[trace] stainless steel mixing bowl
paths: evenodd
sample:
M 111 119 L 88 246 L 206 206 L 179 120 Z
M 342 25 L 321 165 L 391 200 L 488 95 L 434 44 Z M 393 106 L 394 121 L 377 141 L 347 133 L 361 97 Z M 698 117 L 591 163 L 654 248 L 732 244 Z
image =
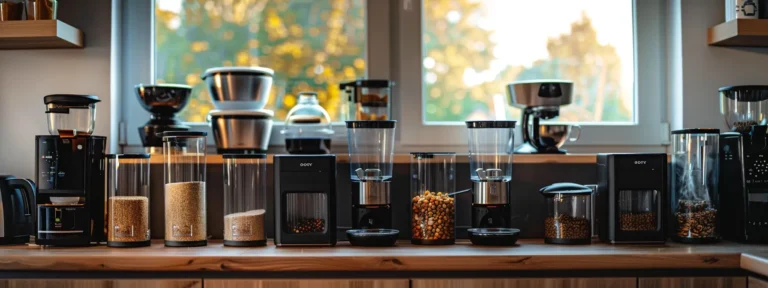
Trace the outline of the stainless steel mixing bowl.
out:
M 258 67 L 219 67 L 209 69 L 202 75 L 202 79 L 206 82 L 214 107 L 221 110 L 248 110 L 263 109 L 267 104 L 272 84 L 274 71 L 268 68 Z
M 766 117 L 768 113 L 768 86 L 748 85 L 750 86 L 733 86 L 723 87 L 719 89 L 720 98 L 720 110 L 725 119 L 727 126 L 733 131 L 742 132 L 746 132 L 750 131 L 752 125 L 764 125 L 768 124 L 768 117 Z
M 533 80 L 531 81 L 520 81 L 511 83 L 507 85 L 507 90 L 510 101 L 510 105 L 520 108 L 533 107 L 557 107 L 570 104 L 572 100 L 573 92 L 573 82 L 565 80 Z
M 272 110 L 212 110 L 208 116 L 208 120 L 211 126 L 216 144 L 218 153 L 262 153 L 267 150 L 271 134 L 273 123 L 272 119 L 274 114 Z

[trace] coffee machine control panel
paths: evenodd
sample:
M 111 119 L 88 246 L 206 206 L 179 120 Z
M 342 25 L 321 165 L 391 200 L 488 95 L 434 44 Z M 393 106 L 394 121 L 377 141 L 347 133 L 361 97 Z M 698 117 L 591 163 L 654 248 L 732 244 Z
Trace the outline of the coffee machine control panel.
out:
M 745 183 L 750 187 L 768 187 L 768 155 L 760 153 L 756 153 L 752 154 L 744 154 L 744 173 Z
M 61 138 L 57 136 L 39 136 L 37 145 L 38 165 L 37 170 L 39 174 L 37 183 L 39 192 L 44 193 L 71 194 L 85 194 L 85 162 L 87 150 L 87 141 L 83 138 Z

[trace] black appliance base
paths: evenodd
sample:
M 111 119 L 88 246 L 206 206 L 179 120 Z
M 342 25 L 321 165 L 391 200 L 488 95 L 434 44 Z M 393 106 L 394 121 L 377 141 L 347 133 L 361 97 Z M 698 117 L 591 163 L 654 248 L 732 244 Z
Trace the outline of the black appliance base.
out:
M 447 239 L 433 240 L 417 239 L 413 239 L 412 238 L 411 243 L 417 245 L 451 245 L 455 244 L 455 239 Z
M 468 229 L 468 237 L 473 245 L 488 246 L 515 246 L 519 236 L 520 230 L 518 229 L 497 229 L 492 228 L 488 229 Z M 483 233 L 478 233 L 472 232 L 475 230 L 491 230 Z M 496 230 L 510 230 L 508 231 L 494 231 Z
M 382 247 L 395 246 L 399 232 L 398 230 L 390 229 L 365 229 L 359 230 L 354 229 L 345 231 L 351 245 L 355 246 L 372 247 Z M 372 231 L 368 234 L 366 230 Z
M 217 148 L 217 154 L 263 154 L 267 152 L 267 150 L 259 149 L 239 149 L 221 148 Z
M 151 246 L 151 240 L 147 240 L 145 241 L 130 242 L 112 241 L 108 241 L 107 243 L 107 247 L 123 248 L 127 248 L 146 247 Z
M 164 243 L 166 247 L 195 247 L 206 246 L 207 244 L 207 240 L 195 241 L 175 241 L 165 240 Z
M 224 246 L 235 247 L 257 247 L 266 246 L 267 244 L 266 238 L 265 240 L 246 241 L 224 240 L 223 243 Z
M 4 245 L 21 244 L 29 243 L 30 236 L 28 235 L 22 235 L 24 236 L 4 237 L 0 238 L 0 245 Z
M 546 244 L 552 244 L 573 245 L 582 245 L 591 244 L 591 240 L 590 238 L 584 239 L 567 239 L 549 238 L 545 238 L 544 240 Z

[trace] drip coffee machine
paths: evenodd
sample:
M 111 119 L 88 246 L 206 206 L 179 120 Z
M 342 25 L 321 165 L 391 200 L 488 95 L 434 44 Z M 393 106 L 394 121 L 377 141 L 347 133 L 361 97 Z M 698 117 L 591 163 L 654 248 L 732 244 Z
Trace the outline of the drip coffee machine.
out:
M 719 226 L 724 239 L 736 241 L 761 242 L 768 242 L 768 205 L 768 174 L 765 169 L 768 156 L 768 125 L 768 86 L 731 86 L 719 88 L 720 100 L 720 109 L 731 132 L 720 133 L 720 151 L 719 155 L 720 169 L 720 199 L 721 209 L 720 218 L 723 224 Z
M 515 121 L 467 121 L 471 180 L 473 183 L 472 228 L 468 230 L 469 237 L 473 244 L 490 245 L 513 245 L 517 238 L 518 229 L 510 229 L 511 214 L 509 202 L 509 184 L 512 178 L 512 164 Z
M 567 141 L 573 142 L 579 138 L 581 131 L 580 126 L 576 125 L 545 123 L 540 123 L 541 120 L 553 119 L 559 116 L 560 107 L 571 104 L 573 92 L 573 85 L 572 81 L 556 80 L 535 80 L 510 83 L 507 87 L 511 105 L 515 107 L 523 109 L 522 126 L 523 143 L 515 149 L 515 153 L 524 154 L 536 154 L 540 153 L 557 154 L 563 154 L 567 152 L 560 148 Z M 575 136 L 570 135 L 573 131 L 577 131 Z
M 139 133 L 143 146 L 147 153 L 156 154 L 162 154 L 162 137 L 157 136 L 166 131 L 186 131 L 190 128 L 182 124 L 175 115 L 185 107 L 189 99 L 192 90 L 191 86 L 175 84 L 164 84 L 148 85 L 140 84 L 135 86 L 135 92 L 142 107 L 147 111 L 151 113 L 149 121 L 143 126 L 138 128 Z
M 381 238 L 392 240 L 389 245 L 393 245 L 399 231 L 392 229 L 392 219 L 390 195 L 390 182 L 392 178 L 394 143 L 396 120 L 382 120 L 380 121 L 347 121 L 349 156 L 352 185 L 352 229 L 347 234 L 357 243 L 363 246 L 382 246 Z M 371 241 L 357 241 L 363 239 Z
M 83 246 L 106 242 L 105 207 L 105 180 L 103 164 L 106 142 L 106 136 L 92 136 L 95 124 L 96 103 L 101 102 L 97 96 L 60 94 L 44 96 L 48 121 L 49 135 L 36 135 L 36 177 L 35 181 L 38 185 L 38 194 L 36 198 L 37 210 L 37 234 L 36 243 L 40 245 L 65 246 Z

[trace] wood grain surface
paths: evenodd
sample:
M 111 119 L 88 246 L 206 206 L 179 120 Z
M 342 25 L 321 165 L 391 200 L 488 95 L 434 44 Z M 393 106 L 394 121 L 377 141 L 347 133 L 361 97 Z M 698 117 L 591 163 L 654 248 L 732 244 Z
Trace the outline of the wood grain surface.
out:
M 501 288 L 636 288 L 636 278 L 551 278 L 547 279 L 452 279 L 448 280 L 430 279 L 416 279 L 412 280 L 412 288 L 482 288 L 486 287 Z
M 37 20 L 35 21 L 6 21 L 0 22 L 0 49 L 42 49 L 65 48 L 83 48 L 83 35 L 81 31 L 59 20 Z
M 203 285 L 207 288 L 409 288 L 410 284 L 408 279 L 376 280 L 361 279 L 349 280 L 326 279 L 306 280 L 259 280 L 237 279 L 205 279 Z
M 638 278 L 638 288 L 747 288 L 747 281 L 746 277 L 694 277 L 688 278 L 684 277 L 682 278 L 677 277 L 673 278 Z
M 517 154 L 513 156 L 513 163 L 542 164 L 552 163 L 567 164 L 593 164 L 597 161 L 596 154 L 555 154 L 533 155 Z M 206 157 L 206 164 L 222 164 L 223 160 L 222 155 L 216 154 L 208 154 Z M 393 157 L 393 162 L 407 164 L 412 160 L 410 154 L 395 154 Z M 457 154 L 456 159 L 456 163 L 468 163 L 468 157 L 465 152 Z M 150 159 L 150 164 L 163 164 L 163 159 L 162 155 L 152 155 Z M 342 163 L 346 163 L 350 160 L 348 156 L 345 152 L 344 154 L 336 154 L 337 162 Z M 268 163 L 273 163 L 273 154 L 267 154 Z
M 765 281 L 761 279 L 754 277 L 748 277 L 748 285 L 746 285 L 750 288 L 768 288 L 768 281 Z
M 737 19 L 728 22 L 722 23 L 708 29 L 708 44 L 715 46 L 741 46 L 764 47 L 768 47 L 768 19 Z
M 202 279 L 146 279 L 138 280 L 126 279 L 104 280 L 55 279 L 4 279 L 0 281 L 0 288 L 93 288 L 202 288 L 203 284 Z
M 406 242 L 399 243 L 397 247 L 381 248 L 360 248 L 341 243 L 336 247 L 315 248 L 285 247 L 278 248 L 269 243 L 268 247 L 248 248 L 223 247 L 220 241 L 212 241 L 207 247 L 185 248 L 168 248 L 163 246 L 161 241 L 155 241 L 151 247 L 126 249 L 104 247 L 70 248 L 50 248 L 19 246 L 8 246 L 0 249 L 0 270 L 79 271 L 403 271 L 439 270 L 444 271 L 567 270 L 626 269 L 720 269 L 739 268 L 741 253 L 747 251 L 768 253 L 768 246 L 755 246 L 727 243 L 693 246 L 672 243 L 658 246 L 638 245 L 614 245 L 598 244 L 578 246 L 546 245 L 540 239 L 521 240 L 519 247 L 483 247 L 464 242 L 449 246 L 436 247 L 411 245 Z

